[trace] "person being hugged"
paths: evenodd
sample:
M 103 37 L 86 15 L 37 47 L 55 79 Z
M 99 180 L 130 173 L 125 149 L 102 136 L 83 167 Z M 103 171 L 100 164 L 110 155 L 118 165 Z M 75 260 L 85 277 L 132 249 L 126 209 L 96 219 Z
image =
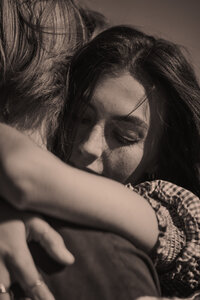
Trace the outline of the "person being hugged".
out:
M 61 160 L 48 152 L 41 149 L 16 130 L 5 125 L 0 125 L 0 139 L 5 138 L 18 146 L 14 152 L 8 141 L 0 146 L 0 160 L 5 182 L 4 197 L 13 205 L 20 209 L 29 209 L 76 223 L 99 228 L 120 234 L 150 255 L 157 269 L 159 275 L 163 296 L 188 297 L 200 288 L 200 246 L 200 206 L 199 173 L 200 88 L 192 68 L 185 58 L 177 45 L 162 39 L 151 36 L 129 26 L 117 26 L 108 29 L 101 33 L 76 53 L 72 60 L 68 75 L 69 81 L 66 105 L 62 115 L 62 121 L 58 127 L 53 151 Z M 18 199 L 13 195 L 16 189 L 20 191 Z M 28 163 L 21 165 L 19 162 L 22 157 Z

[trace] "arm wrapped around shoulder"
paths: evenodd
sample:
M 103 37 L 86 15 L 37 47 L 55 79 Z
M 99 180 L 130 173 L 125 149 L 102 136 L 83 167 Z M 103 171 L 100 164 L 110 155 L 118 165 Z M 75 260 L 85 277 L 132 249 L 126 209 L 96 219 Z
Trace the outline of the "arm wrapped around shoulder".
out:
M 187 297 L 200 287 L 200 199 L 191 192 L 172 183 L 160 180 L 156 180 L 151 182 L 145 182 L 134 187 L 133 190 L 137 192 L 149 201 L 156 213 L 159 226 L 159 237 L 156 245 L 150 254 L 156 266 L 164 295 L 168 296 Z

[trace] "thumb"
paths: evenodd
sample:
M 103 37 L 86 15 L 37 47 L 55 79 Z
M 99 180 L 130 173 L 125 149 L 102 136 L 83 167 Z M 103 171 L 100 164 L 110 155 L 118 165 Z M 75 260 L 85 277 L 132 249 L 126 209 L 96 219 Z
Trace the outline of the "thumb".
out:
M 39 243 L 46 251 L 51 257 L 60 263 L 65 264 L 70 264 L 74 263 L 75 258 L 74 257 L 71 253 L 66 247 L 64 242 L 63 239 L 60 234 L 49 225 L 46 221 L 39 217 L 33 216 L 35 217 L 29 217 L 28 221 L 24 223 L 28 227 L 27 229 L 29 233 L 29 239 L 33 240 Z

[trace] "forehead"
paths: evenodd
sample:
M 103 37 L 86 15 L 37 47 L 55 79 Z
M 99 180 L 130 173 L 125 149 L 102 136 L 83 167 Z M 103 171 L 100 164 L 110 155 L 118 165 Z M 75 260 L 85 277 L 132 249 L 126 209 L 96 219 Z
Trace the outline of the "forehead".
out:
M 105 116 L 125 116 L 129 114 L 133 111 L 136 106 L 145 98 L 145 90 L 143 86 L 135 79 L 129 74 L 125 73 L 117 77 L 110 77 L 106 76 L 100 80 L 95 89 L 91 103 L 92 107 L 93 105 L 99 114 L 101 113 Z M 146 114 L 147 107 L 149 105 L 147 100 L 143 105 L 139 106 L 132 114 L 140 116 L 143 118 L 150 119 Z

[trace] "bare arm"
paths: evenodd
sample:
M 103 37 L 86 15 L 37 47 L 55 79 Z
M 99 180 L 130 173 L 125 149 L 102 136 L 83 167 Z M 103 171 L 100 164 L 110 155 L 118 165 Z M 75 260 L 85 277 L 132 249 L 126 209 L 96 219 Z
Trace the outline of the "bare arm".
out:
M 131 191 L 126 188 L 121 184 L 111 180 L 84 172 L 65 164 L 49 152 L 40 148 L 24 135 L 11 127 L 1 124 L 0 129 L 0 167 L 1 171 L 0 180 L 2 184 L 2 192 L 4 197 L 15 206 L 20 209 L 29 209 L 41 212 L 56 217 L 77 223 L 88 225 L 110 230 L 118 233 L 128 238 L 144 250 L 149 251 L 155 245 L 158 235 L 158 229 L 156 216 L 154 211 L 146 200 L 138 194 Z

